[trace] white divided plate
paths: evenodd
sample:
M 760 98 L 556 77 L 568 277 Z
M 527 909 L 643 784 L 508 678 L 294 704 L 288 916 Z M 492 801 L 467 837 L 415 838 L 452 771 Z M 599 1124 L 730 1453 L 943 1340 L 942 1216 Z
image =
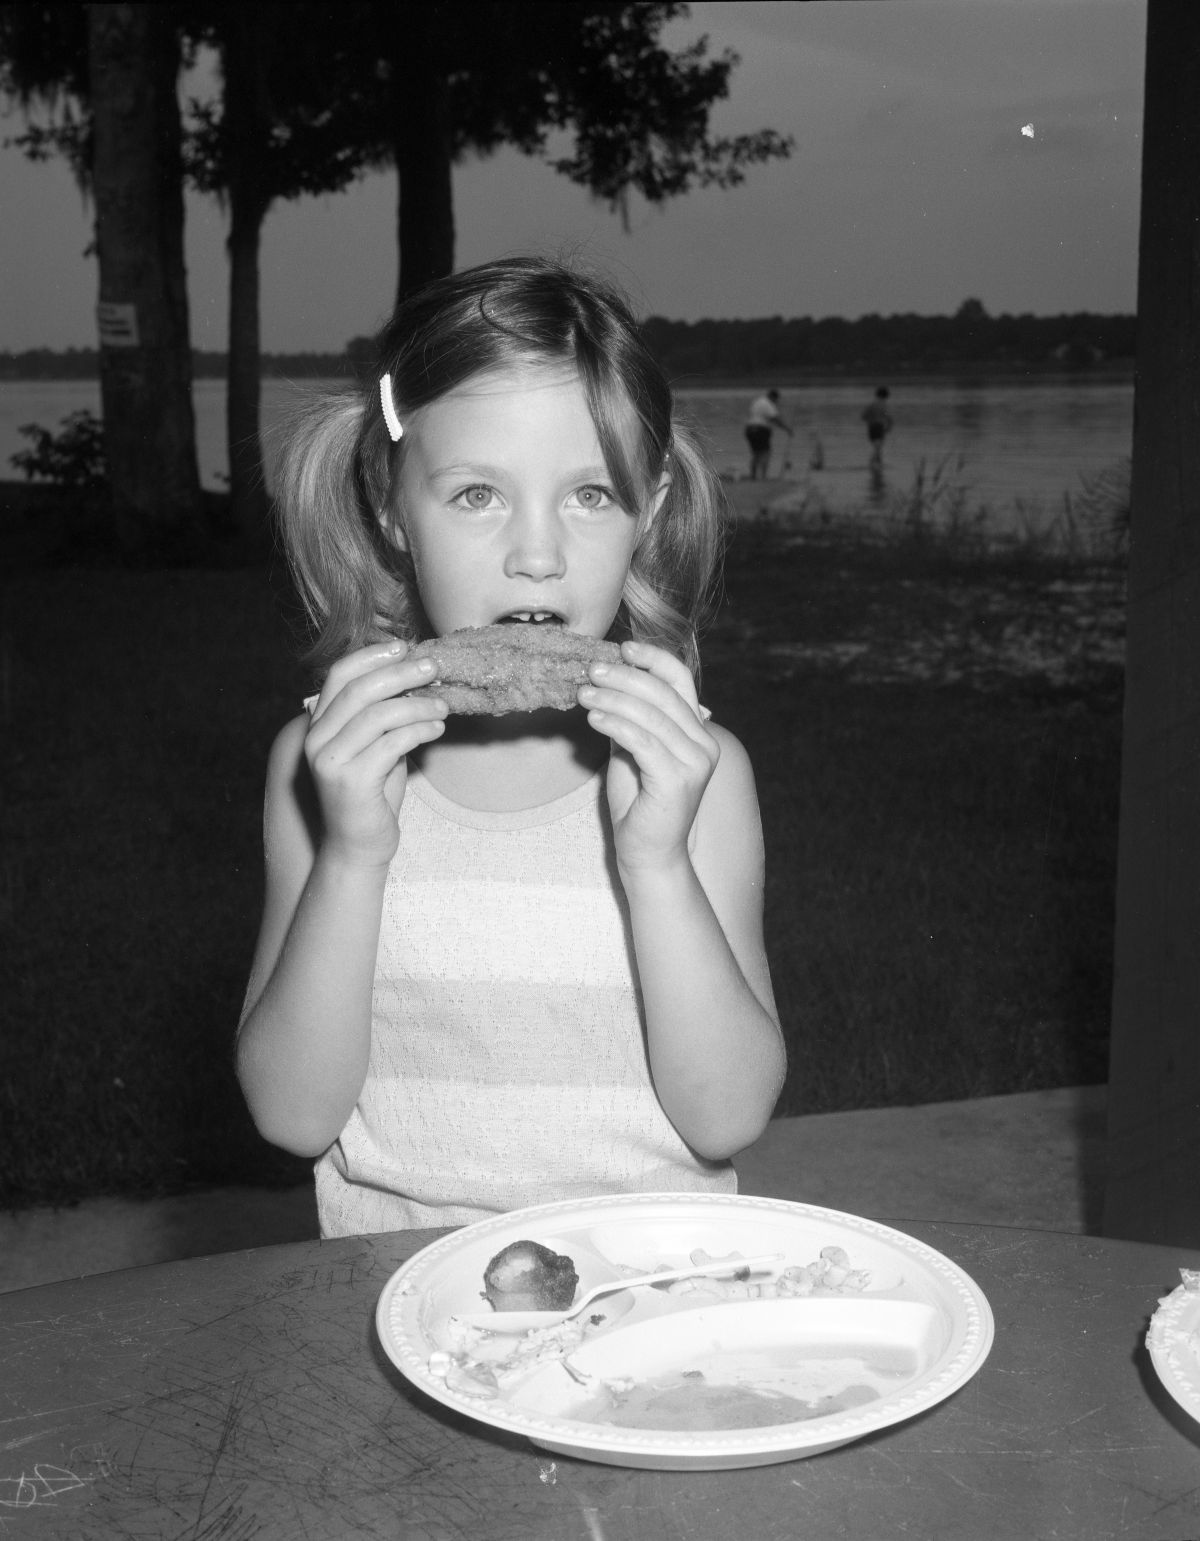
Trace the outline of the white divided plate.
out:
M 543 1449 L 610 1464 L 657 1469 L 720 1469 L 772 1463 L 815 1454 L 909 1419 L 952 1395 L 981 1367 L 992 1345 L 993 1319 L 987 1300 L 971 1278 L 938 1251 L 879 1222 L 824 1208 L 758 1197 L 667 1193 L 560 1202 L 506 1214 L 458 1230 L 424 1248 L 389 1279 L 377 1303 L 376 1324 L 383 1349 L 402 1374 L 422 1393 L 484 1425 L 524 1436 Z M 826 1247 L 839 1246 L 868 1278 L 862 1290 L 787 1298 L 720 1300 L 651 1288 L 617 1293 L 596 1303 L 600 1320 L 568 1355 L 571 1373 L 556 1356 L 516 1373 L 505 1372 L 490 1395 L 473 1377 L 446 1372 L 459 1345 L 450 1318 L 480 1308 L 484 1270 L 499 1249 L 524 1238 L 572 1256 L 583 1285 L 655 1266 L 683 1266 L 698 1247 L 715 1256 L 782 1253 L 783 1261 L 758 1277 L 770 1282 L 782 1269 L 814 1263 Z
M 1200 1420 L 1200 1270 L 1180 1269 L 1182 1281 L 1168 1296 L 1161 1299 L 1151 1319 L 1146 1341 L 1154 1368 L 1167 1391 L 1195 1419 Z

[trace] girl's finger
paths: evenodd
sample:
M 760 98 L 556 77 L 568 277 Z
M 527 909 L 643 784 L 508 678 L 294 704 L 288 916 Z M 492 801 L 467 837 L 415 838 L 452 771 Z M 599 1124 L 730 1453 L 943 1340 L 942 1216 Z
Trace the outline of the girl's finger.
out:
M 425 658 L 413 660 L 391 654 L 377 655 L 372 660 L 350 672 L 335 675 L 336 664 L 325 682 L 312 715 L 313 724 L 329 716 L 331 724 L 339 725 L 372 703 L 398 696 L 402 693 L 431 683 L 437 674 L 437 660 Z M 338 662 L 350 663 L 349 659 Z
M 700 709 L 694 680 L 689 668 L 678 658 L 661 648 L 649 643 L 630 640 L 622 644 L 622 657 L 637 669 L 660 679 L 670 686 L 699 717 Z
M 393 638 L 363 647 L 336 660 L 329 670 L 322 685 L 318 698 L 319 707 L 328 704 L 348 682 L 365 673 L 403 659 L 409 650 L 408 644 L 401 639 Z
M 357 758 L 356 768 L 361 770 L 371 784 L 385 781 L 408 753 L 444 733 L 445 724 L 443 719 L 425 719 L 384 733 Z
M 685 723 L 653 702 L 624 691 L 591 686 L 581 688 L 579 695 L 593 725 L 635 753 L 640 764 L 649 769 L 649 760 L 658 753 L 664 754 L 691 772 L 709 775 L 720 753 L 716 742 L 692 716 Z
M 446 703 L 438 697 L 413 697 L 406 695 L 393 695 L 365 706 L 339 721 L 340 712 L 334 707 L 319 722 L 315 721 L 310 727 L 306 745 L 310 760 L 314 765 L 317 756 L 325 757 L 327 764 L 344 764 L 362 754 L 382 736 L 426 722 L 443 721 L 448 714 Z
M 690 689 L 691 701 L 682 696 L 673 683 L 647 670 L 625 666 L 610 666 L 599 664 L 588 670 L 593 685 L 580 688 L 579 699 L 582 705 L 592 706 L 598 698 L 589 695 L 589 690 L 602 690 L 608 692 L 604 702 L 606 710 L 618 694 L 624 701 L 642 701 L 670 720 L 696 744 L 713 742 L 695 702 L 694 689 Z
M 659 833 L 653 837 L 658 842 L 665 836 L 669 845 L 687 838 L 709 778 L 710 766 L 687 766 L 637 724 L 605 715 L 591 725 L 608 736 L 612 749 L 608 785 L 609 806 L 615 821 L 622 824 L 635 808 L 640 808 L 645 833 L 654 825 Z
M 386 795 L 390 785 L 395 791 L 395 780 L 407 755 L 421 745 L 432 741 L 442 734 L 445 725 L 443 719 L 426 719 L 382 734 L 351 760 L 340 760 L 324 749 L 314 756 L 312 767 L 324 806 L 331 797 L 331 806 L 344 808 L 369 797 L 380 790 Z

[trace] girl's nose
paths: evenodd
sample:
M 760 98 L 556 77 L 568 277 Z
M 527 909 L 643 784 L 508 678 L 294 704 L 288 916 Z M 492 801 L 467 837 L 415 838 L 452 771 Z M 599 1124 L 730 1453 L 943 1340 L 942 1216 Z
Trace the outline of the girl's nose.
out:
M 508 577 L 526 577 L 539 580 L 562 576 L 565 571 L 565 554 L 558 524 L 553 518 L 532 510 L 518 517 L 511 526 L 511 538 L 505 558 L 504 570 Z

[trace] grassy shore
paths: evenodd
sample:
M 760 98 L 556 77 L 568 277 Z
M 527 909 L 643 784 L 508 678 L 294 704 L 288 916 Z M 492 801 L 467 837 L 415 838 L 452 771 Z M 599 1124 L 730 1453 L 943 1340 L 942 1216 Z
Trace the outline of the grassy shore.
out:
M 848 527 L 756 516 L 764 490 L 741 488 L 722 608 L 705 646 L 704 697 L 745 743 L 756 765 L 768 847 L 768 945 L 792 1061 L 781 1114 L 907 1103 L 1105 1079 L 1120 728 L 1122 581 L 1117 567 L 1046 551 L 957 549 L 914 528 L 883 541 Z M 0 650 L 3 858 L 0 889 L 6 988 L 0 1008 L 0 1207 L 227 1182 L 289 1182 L 307 1168 L 261 1143 L 246 1116 L 231 1070 L 231 1041 L 258 917 L 262 770 L 269 741 L 307 688 L 293 660 L 295 615 L 285 579 L 273 569 L 152 573 L 42 566 L 5 582 Z

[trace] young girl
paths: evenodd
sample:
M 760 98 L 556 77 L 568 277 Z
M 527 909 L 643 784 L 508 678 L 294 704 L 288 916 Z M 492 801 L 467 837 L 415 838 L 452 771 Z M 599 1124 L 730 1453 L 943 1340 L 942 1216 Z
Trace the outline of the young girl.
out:
M 782 1085 L 784 1057 L 762 939 L 763 846 L 752 774 L 739 742 L 708 720 L 695 692 L 696 630 L 720 553 L 719 491 L 690 438 L 673 420 L 671 394 L 623 302 L 600 283 L 530 257 L 491 264 L 433 283 L 402 305 L 382 336 L 377 383 L 361 398 L 331 397 L 294 438 L 282 468 L 279 500 L 284 541 L 316 633 L 310 660 L 325 673 L 319 697 L 278 735 L 267 767 L 265 908 L 237 1044 L 238 1074 L 257 1126 L 268 1140 L 313 1158 L 323 1236 L 464 1223 L 529 1204 L 608 1193 L 734 1190 L 730 1157 L 761 1134 Z M 593 665 L 575 710 L 453 717 L 436 693 L 436 661 L 411 656 L 416 641 L 499 623 L 559 626 L 621 643 L 621 662 Z

